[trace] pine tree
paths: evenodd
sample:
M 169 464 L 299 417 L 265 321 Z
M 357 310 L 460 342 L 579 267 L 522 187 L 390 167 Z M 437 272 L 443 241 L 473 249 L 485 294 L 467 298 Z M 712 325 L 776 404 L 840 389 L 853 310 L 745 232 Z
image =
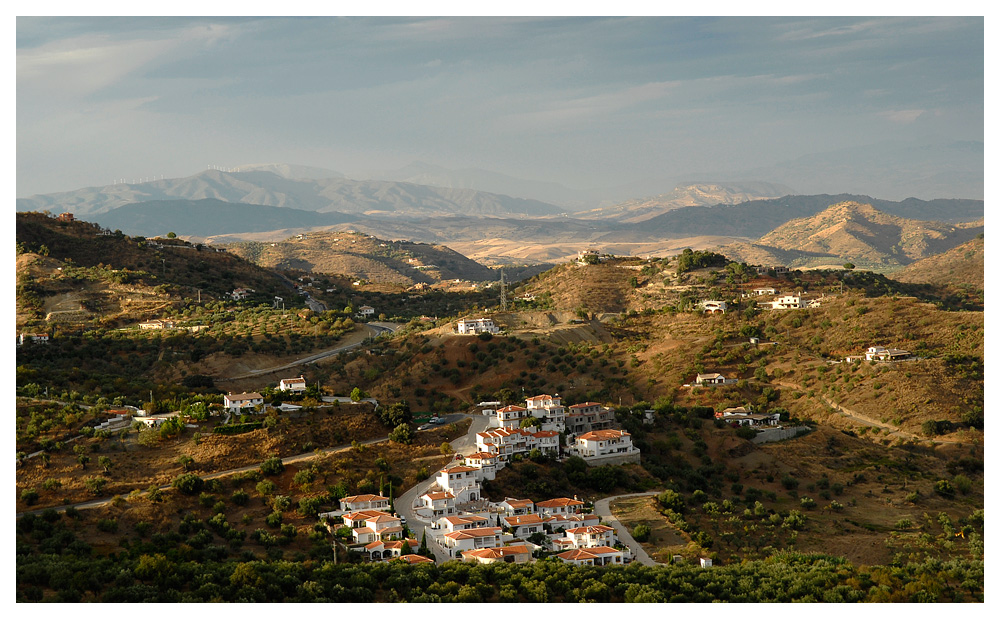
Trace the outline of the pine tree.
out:
M 426 528 L 422 534 L 420 546 L 418 552 L 419 555 L 429 557 L 431 554 L 427 545 L 426 534 Z

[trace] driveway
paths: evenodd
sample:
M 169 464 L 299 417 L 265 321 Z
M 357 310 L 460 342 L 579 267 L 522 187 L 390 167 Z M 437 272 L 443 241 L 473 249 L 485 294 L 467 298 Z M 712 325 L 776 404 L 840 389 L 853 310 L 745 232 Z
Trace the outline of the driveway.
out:
M 620 541 L 626 545 L 634 552 L 636 561 L 648 566 L 663 565 L 652 560 L 640 544 L 631 535 L 625 526 L 611 513 L 610 502 L 622 498 L 644 496 L 656 496 L 658 492 L 646 492 L 608 497 L 595 502 L 593 513 L 601 518 L 603 523 L 612 526 L 615 530 Z

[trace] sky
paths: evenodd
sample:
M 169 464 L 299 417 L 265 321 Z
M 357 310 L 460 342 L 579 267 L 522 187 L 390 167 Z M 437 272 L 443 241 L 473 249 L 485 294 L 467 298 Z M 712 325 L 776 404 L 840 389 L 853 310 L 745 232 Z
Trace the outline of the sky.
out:
M 731 175 L 821 153 L 888 143 L 982 142 L 984 138 L 984 21 L 982 17 L 618 18 L 416 18 L 20 17 L 16 19 L 17 197 L 155 177 L 184 177 L 208 168 L 265 163 L 288 163 L 328 168 L 358 178 L 366 171 L 400 167 L 417 160 L 456 169 L 472 167 L 584 189 L 696 174 Z

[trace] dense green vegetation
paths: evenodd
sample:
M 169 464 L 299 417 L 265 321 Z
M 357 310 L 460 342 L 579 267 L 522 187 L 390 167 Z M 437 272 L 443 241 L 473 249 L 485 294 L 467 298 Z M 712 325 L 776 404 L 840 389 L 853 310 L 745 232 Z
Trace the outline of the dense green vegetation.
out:
M 327 535 L 315 530 L 309 560 L 258 559 L 253 556 L 231 558 L 230 546 L 239 547 L 238 537 L 220 545 L 233 530 L 222 520 L 187 528 L 187 532 L 122 539 L 117 550 L 103 556 L 75 535 L 73 518 L 49 512 L 40 517 L 25 516 L 17 526 L 17 601 L 184 602 L 362 602 L 387 601 L 434 602 L 859 602 L 942 602 L 983 600 L 984 563 L 980 560 L 927 561 L 883 566 L 855 567 L 845 560 L 827 556 L 780 553 L 763 560 L 706 569 L 690 566 L 571 567 L 553 558 L 526 565 L 499 564 L 481 567 L 455 562 L 439 565 L 408 566 L 399 562 L 364 564 L 335 564 Z M 286 532 L 279 536 L 261 530 L 259 534 L 279 545 Z M 102 527 L 110 531 L 116 528 L 114 520 L 105 520 Z

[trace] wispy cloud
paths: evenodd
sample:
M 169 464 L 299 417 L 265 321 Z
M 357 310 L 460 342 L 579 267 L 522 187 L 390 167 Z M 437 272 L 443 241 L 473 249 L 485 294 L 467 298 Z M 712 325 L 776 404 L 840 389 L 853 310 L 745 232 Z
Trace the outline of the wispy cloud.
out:
M 905 124 L 909 124 L 914 122 L 921 116 L 928 112 L 927 110 L 919 109 L 912 109 L 908 110 L 890 110 L 879 113 L 879 115 L 894 123 Z

